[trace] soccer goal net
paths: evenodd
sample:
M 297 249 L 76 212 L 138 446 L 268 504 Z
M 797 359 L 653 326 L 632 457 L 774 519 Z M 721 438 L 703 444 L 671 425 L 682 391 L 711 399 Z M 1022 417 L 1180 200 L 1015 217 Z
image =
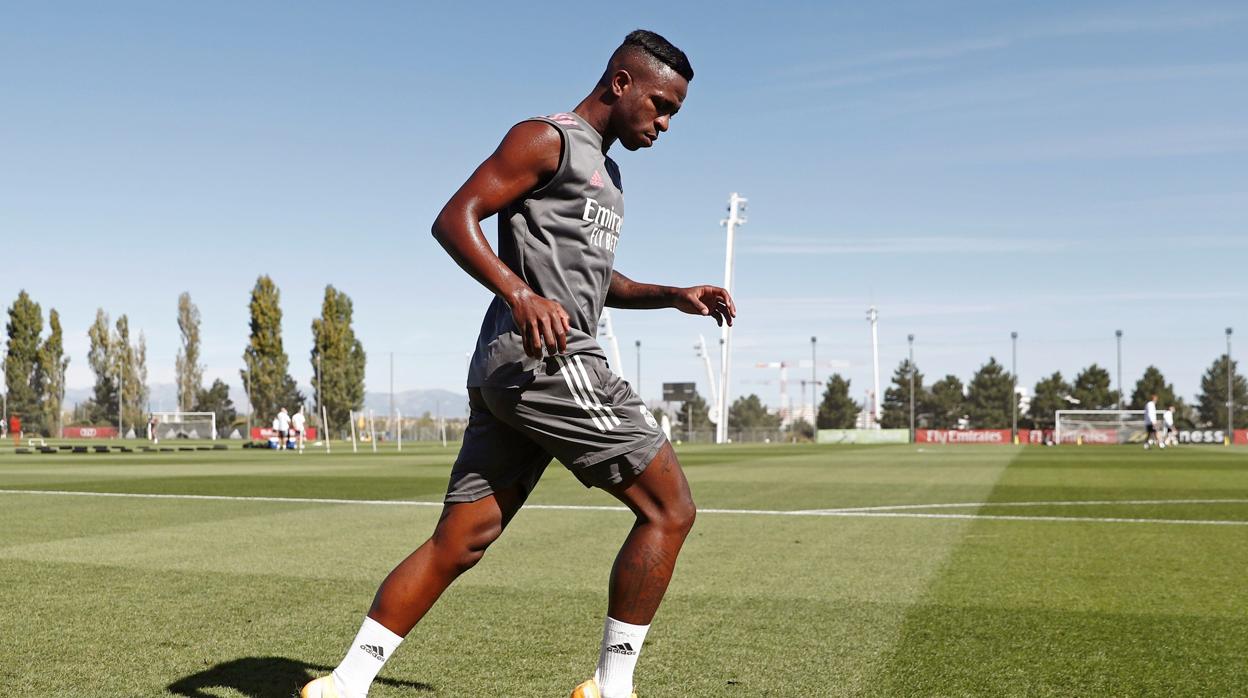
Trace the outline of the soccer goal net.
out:
M 152 414 L 156 421 L 154 426 L 155 436 L 158 440 L 181 439 L 216 439 L 216 432 L 215 413 L 209 412 L 156 412 Z
M 1119 444 L 1143 442 L 1146 438 L 1145 414 L 1143 410 L 1058 410 L 1055 414 L 1055 437 L 1058 444 Z

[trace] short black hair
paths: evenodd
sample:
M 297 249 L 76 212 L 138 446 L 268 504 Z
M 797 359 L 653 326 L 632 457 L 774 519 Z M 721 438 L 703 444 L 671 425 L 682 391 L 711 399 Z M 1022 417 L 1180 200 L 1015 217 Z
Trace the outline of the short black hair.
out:
M 671 68 L 687 81 L 692 81 L 694 72 L 685 53 L 660 35 L 651 31 L 639 29 L 631 32 L 624 39 L 622 46 L 639 48 L 654 58 Z

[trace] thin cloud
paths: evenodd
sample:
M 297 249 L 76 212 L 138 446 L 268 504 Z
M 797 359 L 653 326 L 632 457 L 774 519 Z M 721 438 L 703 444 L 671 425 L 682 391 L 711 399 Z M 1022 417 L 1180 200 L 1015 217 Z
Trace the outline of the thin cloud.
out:
M 937 254 L 1047 252 L 1065 251 L 1072 246 L 1072 242 L 1048 240 L 952 236 L 833 239 L 814 237 L 774 236 L 742 247 L 747 252 L 775 255 L 885 254 L 889 255 L 918 254 L 928 255 Z
M 942 69 L 947 63 L 968 55 L 1005 50 L 1026 42 L 1094 35 L 1124 35 L 1146 33 L 1170 33 L 1219 27 L 1248 19 L 1247 11 L 1178 14 L 1126 15 L 1059 19 L 1010 33 L 873 52 L 836 61 L 795 66 L 780 71 L 781 76 L 799 78 L 794 82 L 780 85 L 789 89 L 829 89 L 881 82 Z M 886 70 L 870 70 L 882 67 Z
M 1208 12 L 1143 16 L 1089 17 L 1068 20 L 1042 25 L 1030 33 L 1036 36 L 1068 36 L 1173 32 L 1215 27 L 1248 19 L 1248 13 L 1238 12 Z
M 1103 160 L 1222 154 L 1248 151 L 1248 127 L 1237 125 L 1204 125 L 1194 124 L 1178 127 L 1139 129 L 1096 134 L 1082 139 L 1064 138 L 1056 141 L 1006 145 L 975 149 L 960 148 L 955 155 L 973 160 L 1042 162 L 1068 160 Z

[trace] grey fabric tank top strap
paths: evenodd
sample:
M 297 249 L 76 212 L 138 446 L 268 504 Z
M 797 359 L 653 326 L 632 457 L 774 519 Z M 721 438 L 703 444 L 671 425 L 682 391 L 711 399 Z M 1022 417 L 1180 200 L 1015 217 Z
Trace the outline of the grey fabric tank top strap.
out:
M 602 136 L 577 114 L 565 113 L 533 119 L 550 125 L 559 132 L 562 142 L 559 168 L 547 183 L 508 205 L 498 216 L 498 256 L 539 295 L 559 303 L 570 316 L 567 353 L 605 356 L 594 336 L 611 281 L 615 252 L 623 226 L 623 190 L 618 166 L 602 152 Z M 469 371 L 468 386 L 517 387 L 524 385 L 542 362 L 524 355 L 523 341 L 506 303 L 496 297 L 487 309 Z

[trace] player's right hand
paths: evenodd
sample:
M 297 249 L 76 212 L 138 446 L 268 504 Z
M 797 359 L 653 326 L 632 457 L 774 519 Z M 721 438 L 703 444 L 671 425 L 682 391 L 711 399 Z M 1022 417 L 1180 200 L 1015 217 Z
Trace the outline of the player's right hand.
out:
M 522 334 L 525 353 L 530 357 L 536 359 L 542 358 L 544 348 L 549 355 L 561 354 L 566 350 L 566 337 L 571 328 L 568 314 L 559 303 L 545 298 L 529 290 L 523 290 L 515 295 L 509 303 L 515 324 Z

